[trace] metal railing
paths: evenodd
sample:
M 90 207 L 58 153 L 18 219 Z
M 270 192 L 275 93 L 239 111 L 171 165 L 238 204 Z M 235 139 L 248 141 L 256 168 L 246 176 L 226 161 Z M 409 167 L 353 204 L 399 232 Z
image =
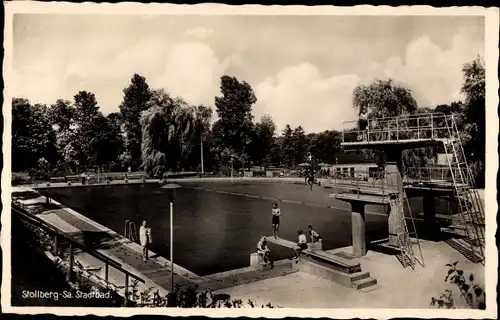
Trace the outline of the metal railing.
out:
M 456 183 L 462 184 L 466 182 L 456 178 L 460 177 L 459 172 L 462 168 L 454 167 L 450 168 L 449 166 L 442 166 L 440 167 L 416 167 L 406 168 L 405 173 L 404 182 L 410 183 L 421 182 L 440 182 L 450 184 L 454 184 L 453 175 L 455 176 Z
M 348 121 L 343 123 L 345 128 L 357 128 L 355 129 L 344 129 L 342 132 L 342 143 L 362 142 L 399 141 L 425 139 L 446 139 L 449 135 L 446 120 L 453 116 L 440 113 L 431 113 L 429 114 L 422 114 L 382 118 L 377 118 L 367 119 L 367 125 L 365 130 L 358 130 L 358 121 Z
M 357 170 L 354 172 L 344 172 L 342 173 L 334 172 L 333 177 L 328 180 L 331 187 L 336 188 L 342 192 L 374 194 L 382 196 L 389 196 L 399 192 L 400 186 L 400 174 L 393 172 L 378 171 L 372 170 Z
M 104 280 L 107 286 L 111 284 L 108 277 L 110 266 L 114 268 L 125 275 L 124 296 L 125 296 L 124 303 L 126 305 L 128 304 L 129 288 L 129 278 L 133 278 L 142 283 L 145 283 L 145 280 L 124 269 L 121 264 L 112 259 L 109 258 L 95 250 L 76 240 L 69 235 L 55 228 L 41 219 L 30 213 L 22 207 L 22 204 L 12 201 L 11 211 L 16 214 L 23 220 L 45 231 L 45 232 L 54 236 L 54 254 L 58 257 L 60 242 L 62 240 L 69 243 L 69 256 L 68 260 L 69 264 L 68 271 L 68 281 L 73 282 L 74 251 L 76 247 L 104 263 Z

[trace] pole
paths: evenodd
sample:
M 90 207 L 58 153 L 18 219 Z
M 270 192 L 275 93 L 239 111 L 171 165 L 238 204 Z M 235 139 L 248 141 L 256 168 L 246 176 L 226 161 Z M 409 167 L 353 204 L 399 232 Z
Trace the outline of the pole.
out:
M 173 203 L 171 200 L 170 205 L 170 251 L 171 271 L 171 292 L 175 291 L 174 290 L 174 272 L 173 253 Z
M 231 178 L 233 178 L 233 160 L 232 157 L 230 163 L 231 161 Z
M 73 281 L 73 245 L 74 244 L 70 243 L 69 250 L 69 260 L 68 275 L 68 279 L 71 284 Z
M 201 173 L 204 174 L 204 164 L 203 149 L 203 136 L 201 139 L 201 145 L 200 143 L 201 149 Z

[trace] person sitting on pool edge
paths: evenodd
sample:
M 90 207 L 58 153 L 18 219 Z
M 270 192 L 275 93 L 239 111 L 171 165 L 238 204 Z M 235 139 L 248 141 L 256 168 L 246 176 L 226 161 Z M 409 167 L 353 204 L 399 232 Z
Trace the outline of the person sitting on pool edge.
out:
M 322 239 L 321 235 L 313 229 L 312 225 L 309 225 L 308 228 L 312 243 L 320 242 Z
M 297 263 L 300 258 L 300 252 L 302 252 L 304 250 L 308 249 L 307 239 L 305 235 L 301 229 L 299 229 L 298 232 L 298 242 L 296 247 L 294 248 L 295 256 L 293 259 L 297 259 Z
M 147 261 L 148 259 L 148 248 L 151 243 L 152 243 L 151 233 L 151 229 L 147 227 L 147 223 L 146 220 L 144 220 L 139 230 L 139 233 L 140 243 L 142 247 L 143 251 L 143 261 Z
M 265 237 L 263 235 L 257 244 L 257 252 L 262 258 L 265 264 L 270 264 L 272 269 L 274 266 L 274 262 L 270 260 L 270 250 L 267 245 L 267 241 Z

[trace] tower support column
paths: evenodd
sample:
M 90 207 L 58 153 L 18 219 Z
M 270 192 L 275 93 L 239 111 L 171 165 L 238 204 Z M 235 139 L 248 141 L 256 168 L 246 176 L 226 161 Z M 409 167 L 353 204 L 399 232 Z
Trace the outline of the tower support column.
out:
M 404 234 L 405 230 L 404 225 L 404 215 L 403 202 L 400 198 L 393 200 L 390 204 L 390 210 L 388 220 L 389 246 L 390 245 L 395 247 L 399 247 L 399 242 L 398 240 L 400 235 Z
M 431 237 L 436 237 L 438 230 L 436 219 L 435 200 L 435 196 L 430 192 L 425 192 L 423 195 L 423 203 L 424 219 L 425 229 L 427 234 L 428 232 Z
M 354 201 L 350 203 L 352 208 L 351 212 L 352 236 L 353 255 L 357 257 L 366 256 L 366 248 L 365 223 L 365 203 Z

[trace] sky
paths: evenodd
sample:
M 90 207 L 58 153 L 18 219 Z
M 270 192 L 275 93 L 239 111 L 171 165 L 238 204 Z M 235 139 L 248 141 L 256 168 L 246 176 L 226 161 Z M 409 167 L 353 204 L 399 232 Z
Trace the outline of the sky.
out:
M 352 91 L 357 85 L 370 83 L 377 79 L 391 79 L 411 89 L 419 107 L 430 107 L 463 99 L 460 92 L 463 79 L 461 71 L 463 64 L 484 55 L 484 18 L 471 16 L 263 16 L 95 15 L 16 14 L 14 18 L 13 76 L 12 87 L 14 96 L 27 98 L 33 103 L 53 104 L 59 98 L 71 100 L 81 90 L 94 92 L 103 113 L 117 112 L 123 97 L 123 89 L 128 86 L 134 73 L 145 76 L 150 87 L 156 89 L 162 88 L 172 95 L 181 97 L 190 103 L 214 106 L 214 97 L 220 95 L 220 77 L 226 74 L 247 82 L 252 86 L 258 99 L 252 110 L 256 120 L 267 113 L 272 117 L 280 131 L 288 124 L 294 127 L 302 125 L 307 133 L 342 128 L 342 122 L 356 119 L 356 112 L 352 105 Z

